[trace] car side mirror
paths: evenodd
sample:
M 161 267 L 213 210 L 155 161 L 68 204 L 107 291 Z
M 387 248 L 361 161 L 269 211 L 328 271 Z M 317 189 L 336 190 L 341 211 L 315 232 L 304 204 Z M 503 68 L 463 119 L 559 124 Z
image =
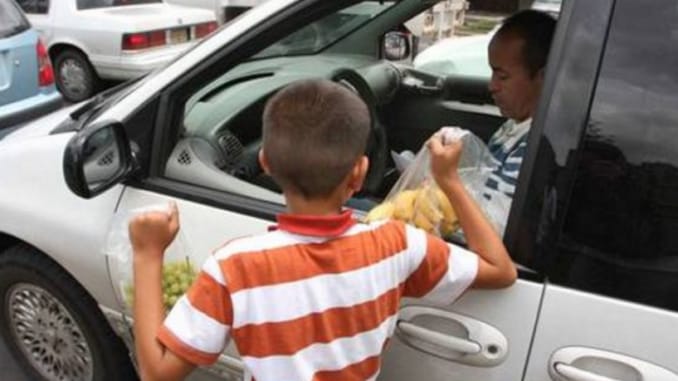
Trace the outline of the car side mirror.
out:
M 407 34 L 402 32 L 389 32 L 384 35 L 383 44 L 384 59 L 391 61 L 399 61 L 408 58 L 411 49 L 410 45 L 410 41 Z
M 68 143 L 64 155 L 63 166 L 65 181 L 72 192 L 83 198 L 91 198 L 105 191 L 124 179 L 133 171 L 136 166 L 132 152 L 122 124 L 118 122 L 105 122 L 92 125 L 78 132 Z

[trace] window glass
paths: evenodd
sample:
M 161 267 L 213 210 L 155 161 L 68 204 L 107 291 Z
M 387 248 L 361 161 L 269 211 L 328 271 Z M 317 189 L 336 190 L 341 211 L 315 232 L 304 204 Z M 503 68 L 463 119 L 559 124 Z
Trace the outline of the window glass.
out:
M 77 7 L 79 10 L 100 8 L 133 5 L 152 3 L 162 3 L 162 0 L 77 0 Z
M 393 2 L 365 1 L 329 15 L 295 32 L 267 48 L 256 56 L 256 58 L 266 58 L 276 56 L 281 56 L 311 54 L 318 52 L 356 29 L 393 5 Z
M 4 1 L 0 3 L 0 38 L 6 38 L 17 34 L 30 28 L 30 25 L 19 9 L 11 2 Z
M 48 12 L 49 0 L 18 0 L 17 2 L 24 12 L 31 14 L 45 14 Z
M 579 158 L 579 162 L 556 263 L 551 275 L 555 281 L 599 293 L 678 310 L 678 149 L 678 106 L 678 6 L 674 0 L 655 0 L 648 2 L 625 0 L 617 3 L 587 128 Z

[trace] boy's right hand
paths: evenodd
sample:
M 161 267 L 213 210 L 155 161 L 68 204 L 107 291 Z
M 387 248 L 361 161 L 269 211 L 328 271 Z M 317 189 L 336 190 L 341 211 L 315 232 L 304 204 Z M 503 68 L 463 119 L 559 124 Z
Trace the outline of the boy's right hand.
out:
M 178 209 L 176 203 L 172 203 L 169 212 L 164 212 L 160 211 L 144 213 L 134 217 L 130 222 L 128 227 L 130 240 L 136 257 L 141 257 L 149 259 L 162 259 L 165 250 L 171 243 L 174 239 L 179 229 Z
M 431 171 L 434 178 L 441 187 L 459 181 L 457 170 L 463 146 L 462 141 L 458 140 L 444 145 L 441 134 L 434 134 L 427 143 L 430 154 L 431 162 Z

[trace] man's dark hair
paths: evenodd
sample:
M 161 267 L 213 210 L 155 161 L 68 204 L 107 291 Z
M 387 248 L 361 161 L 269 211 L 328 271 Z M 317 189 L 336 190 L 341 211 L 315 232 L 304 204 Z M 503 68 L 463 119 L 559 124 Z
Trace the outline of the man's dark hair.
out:
M 360 97 L 343 86 L 330 81 L 317 79 L 300 81 L 287 86 L 272 97 L 266 105 L 263 116 L 263 149 L 272 177 L 283 189 L 297 192 L 309 200 L 330 195 L 346 177 L 359 158 L 365 151 L 370 129 L 370 114 L 366 105 Z
M 548 55 L 555 30 L 556 22 L 555 18 L 546 13 L 535 10 L 523 10 L 512 15 L 504 20 L 501 26 L 497 32 L 496 37 L 509 35 L 513 35 L 520 38 L 524 41 L 523 52 L 523 62 L 531 76 L 535 75 L 546 66 Z

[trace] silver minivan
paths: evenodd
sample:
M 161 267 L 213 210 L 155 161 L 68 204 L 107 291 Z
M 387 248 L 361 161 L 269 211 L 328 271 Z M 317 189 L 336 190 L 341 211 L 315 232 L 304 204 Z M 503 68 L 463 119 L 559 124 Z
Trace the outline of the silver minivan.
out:
M 439 76 L 386 60 L 384 37 L 408 19 L 433 6 L 437 1 L 275 0 L 250 10 L 160 71 L 19 129 L 0 140 L 0 163 L 11 161 L 18 164 L 0 167 L 0 334 L 36 380 L 133 380 L 129 349 L 133 347 L 132 316 L 124 301 L 124 262 L 102 253 L 116 213 L 177 201 L 188 255 L 198 263 L 228 239 L 265 232 L 284 208 L 280 191 L 255 160 L 261 143 L 262 108 L 275 91 L 300 78 L 325 78 L 341 83 L 364 98 L 373 114 L 372 141 L 367 153 L 372 164 L 362 198 L 383 199 L 399 176 L 389 151 L 416 150 L 443 125 L 458 125 L 486 138 L 502 123 L 484 84 L 463 78 Z M 678 7 L 675 0 L 564 0 L 544 78 L 544 85 L 503 238 L 519 271 L 519 281 L 505 290 L 470 290 L 454 303 L 432 303 L 415 299 L 402 301 L 377 379 L 385 381 L 678 381 L 678 182 Z M 234 345 L 225 350 L 215 365 L 193 379 L 243 380 L 243 364 Z M 397 35 L 388 35 L 392 60 L 407 54 L 407 38 L 402 38 L 403 50 L 393 49 Z M 57 322 L 67 329 L 54 331 L 46 322 Z M 54 352 L 55 341 L 71 349 Z

